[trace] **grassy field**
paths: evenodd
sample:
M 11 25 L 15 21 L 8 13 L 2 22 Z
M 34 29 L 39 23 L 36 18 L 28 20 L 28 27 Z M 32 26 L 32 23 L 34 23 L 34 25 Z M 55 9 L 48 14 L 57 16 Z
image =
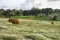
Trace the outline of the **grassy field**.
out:
M 53 25 L 52 26 L 51 21 L 47 21 L 37 20 L 33 20 L 23 19 L 19 19 L 20 22 L 21 23 L 16 25 L 9 22 L 8 23 L 8 19 L 6 18 L 0 18 L 0 40 L 60 40 L 60 21 L 54 21 L 55 24 Z

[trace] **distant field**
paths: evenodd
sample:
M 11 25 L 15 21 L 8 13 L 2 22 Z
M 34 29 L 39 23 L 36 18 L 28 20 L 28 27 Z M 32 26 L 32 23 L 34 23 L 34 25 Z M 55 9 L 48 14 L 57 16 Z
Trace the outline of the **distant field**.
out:
M 20 22 L 21 20 L 20 24 L 18 24 L 16 25 L 9 22 L 8 23 L 8 19 L 6 18 L 0 18 L 0 40 L 60 40 L 60 21 L 54 21 L 55 24 L 53 25 L 52 26 L 51 21 L 47 21 L 37 20 L 33 20 L 23 19 L 19 19 Z
M 11 18 L 15 18 L 22 19 L 26 19 L 31 20 L 29 19 L 34 20 L 51 20 L 46 16 L 42 15 L 37 17 L 33 16 L 11 16 Z M 4 17 L 3 16 L 3 18 L 4 18 Z M 8 18 L 8 17 L 7 16 L 7 18 Z

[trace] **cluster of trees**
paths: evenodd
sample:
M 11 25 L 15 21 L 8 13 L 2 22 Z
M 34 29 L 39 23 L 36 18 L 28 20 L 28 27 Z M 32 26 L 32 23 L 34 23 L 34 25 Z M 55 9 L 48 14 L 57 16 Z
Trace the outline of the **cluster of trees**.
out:
M 5 9 L 0 9 L 0 16 L 5 16 L 10 18 L 12 16 L 22 16 L 20 15 L 27 16 L 31 15 L 37 17 L 39 16 L 37 15 L 44 14 L 47 16 L 50 14 L 52 14 L 60 12 L 60 9 L 56 9 L 48 8 L 38 9 L 40 8 L 34 8 L 34 7 L 30 10 L 21 10 L 23 9 L 18 10 L 14 9 L 10 10 L 11 9 L 3 10 Z M 54 20 L 56 17 L 57 16 L 54 16 Z

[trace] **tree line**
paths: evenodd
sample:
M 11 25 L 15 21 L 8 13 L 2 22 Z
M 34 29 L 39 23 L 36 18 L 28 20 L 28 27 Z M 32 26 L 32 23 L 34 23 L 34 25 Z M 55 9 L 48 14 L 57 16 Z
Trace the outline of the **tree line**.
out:
M 48 8 L 41 8 L 43 9 L 35 8 L 33 6 L 33 8 L 29 10 L 25 10 L 19 9 L 21 10 L 11 9 L 13 10 L 9 9 L 5 10 L 4 9 L 0 9 L 0 16 L 10 17 L 9 18 L 12 16 L 31 16 L 29 15 L 33 16 L 38 17 L 38 15 L 42 14 L 46 14 L 44 15 L 49 16 L 51 13 L 53 17 L 53 14 L 58 13 L 60 13 L 60 9 L 56 9 Z M 56 20 L 55 17 L 56 19 L 56 15 L 55 14 L 53 19 L 55 20 Z

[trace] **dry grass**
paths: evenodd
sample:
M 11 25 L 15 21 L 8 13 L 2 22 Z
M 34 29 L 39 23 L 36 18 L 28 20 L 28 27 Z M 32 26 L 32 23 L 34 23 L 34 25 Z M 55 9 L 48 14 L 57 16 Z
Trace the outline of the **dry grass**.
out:
M 18 19 L 22 22 L 21 23 L 16 25 L 9 22 L 8 23 L 8 19 L 4 18 L 0 18 L 0 33 L 1 36 L 0 37 L 1 40 L 3 35 L 3 37 L 5 37 L 3 38 L 7 37 L 5 40 L 9 37 L 10 39 L 12 36 L 12 39 L 10 40 L 14 39 L 13 40 L 16 40 L 13 38 L 15 38 L 16 36 L 17 40 L 60 40 L 60 21 L 54 21 L 55 24 L 53 25 L 52 26 L 51 21 L 47 21 L 37 20 L 30 20 L 22 19 Z M 8 38 L 8 40 L 9 40 L 9 39 Z

